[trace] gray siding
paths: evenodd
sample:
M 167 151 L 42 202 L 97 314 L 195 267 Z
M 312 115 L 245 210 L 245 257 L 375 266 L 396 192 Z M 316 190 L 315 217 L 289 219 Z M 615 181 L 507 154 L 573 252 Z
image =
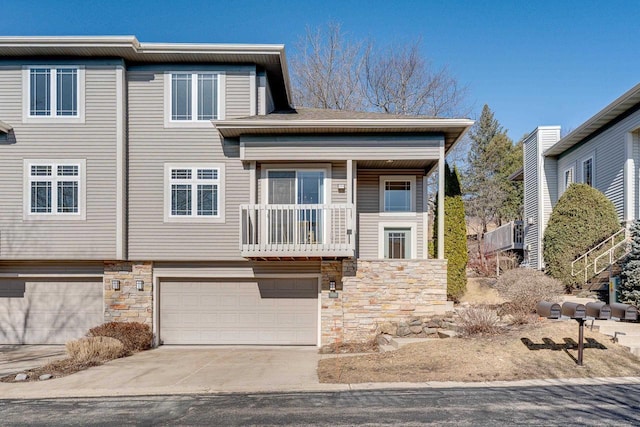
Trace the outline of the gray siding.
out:
M 191 277 L 214 278 L 253 278 L 266 275 L 275 275 L 320 274 L 320 261 L 297 261 L 257 262 L 241 261 L 239 262 L 159 262 L 154 265 L 154 274 L 159 277 Z
M 358 220 L 357 251 L 358 258 L 367 259 L 379 259 L 379 223 L 416 223 L 417 251 L 416 258 L 423 258 L 424 253 L 425 241 L 423 222 L 423 196 L 424 192 L 422 181 L 424 173 L 417 171 L 390 170 L 359 169 L 357 175 L 357 216 Z M 416 175 L 416 216 L 402 216 L 380 215 L 380 208 L 379 183 L 381 175 Z
M 246 136 L 241 138 L 241 156 L 243 160 L 256 160 L 260 161 L 279 160 L 303 161 L 310 159 L 337 160 L 351 159 L 356 160 L 379 160 L 438 159 L 439 145 L 443 137 L 415 136 L 281 136 L 268 137 Z
M 640 218 L 640 189 L 638 183 L 638 179 L 640 179 L 640 132 L 635 131 L 633 135 L 633 139 L 632 154 L 634 161 L 633 179 L 631 181 L 632 185 L 631 192 L 634 196 L 635 203 L 633 213 L 635 219 Z
M 13 126 L 15 134 L 15 144 L 0 144 L 0 192 L 2 199 L 0 206 L 0 259 L 116 259 L 116 71 L 117 60 L 110 63 L 73 61 L 74 65 L 85 65 L 85 122 L 72 124 L 49 121 L 45 123 L 22 123 L 22 64 L 4 67 L 0 66 L 0 119 Z M 23 220 L 23 159 L 86 159 L 86 220 Z
M 227 260 L 240 259 L 238 239 L 239 204 L 249 201 L 249 173 L 239 160 L 238 144 L 223 144 L 218 133 L 213 127 L 164 128 L 164 69 L 150 69 L 146 68 L 140 69 L 130 69 L 128 73 L 129 131 L 129 259 L 175 260 Z M 219 163 L 225 165 L 224 188 L 224 223 L 199 222 L 165 222 L 164 177 L 165 163 Z M 228 71 L 226 92 L 227 118 L 247 115 L 249 111 L 248 83 L 249 73 L 248 68 L 245 74 Z M 241 81 L 246 81 L 246 92 L 242 87 Z
M 624 182 L 625 142 L 626 134 L 640 127 L 640 112 L 639 110 L 590 140 L 559 156 L 559 171 L 567 164 L 576 163 L 576 182 L 582 182 L 582 160 L 593 155 L 594 173 L 594 187 L 604 193 L 614 204 L 620 220 L 624 220 Z M 638 145 L 634 142 L 634 147 Z M 637 152 L 638 148 L 633 149 Z
M 537 268 L 538 264 L 538 229 L 537 225 L 538 221 L 538 190 L 537 169 L 538 157 L 537 136 L 534 132 L 525 140 L 523 148 L 524 154 L 524 169 L 523 173 L 524 187 L 524 209 L 525 225 L 526 229 L 525 234 L 525 244 L 528 249 L 529 262 L 531 266 Z M 533 223 L 529 225 L 529 219 Z

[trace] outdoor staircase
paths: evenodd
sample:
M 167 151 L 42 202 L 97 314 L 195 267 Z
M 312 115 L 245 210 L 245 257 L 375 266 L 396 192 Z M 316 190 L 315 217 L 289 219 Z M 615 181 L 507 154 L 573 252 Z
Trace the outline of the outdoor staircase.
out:
M 577 278 L 582 285 L 582 289 L 591 290 L 600 290 L 608 288 L 609 278 L 620 273 L 620 268 L 618 262 L 628 254 L 630 249 L 629 245 L 630 241 L 626 228 L 623 228 L 593 247 L 588 251 L 576 259 L 571 264 L 571 272 L 572 276 Z

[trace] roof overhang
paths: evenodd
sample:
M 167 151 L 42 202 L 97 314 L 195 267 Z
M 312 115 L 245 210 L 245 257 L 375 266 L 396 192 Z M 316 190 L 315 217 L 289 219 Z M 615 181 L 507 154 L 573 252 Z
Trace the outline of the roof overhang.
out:
M 0 121 L 0 132 L 6 134 L 7 134 L 13 129 L 11 125 L 2 121 Z
M 509 180 L 512 181 L 523 181 L 524 177 L 524 169 L 525 168 L 521 167 L 510 175 L 508 177 Z
M 630 111 L 636 109 L 640 108 L 640 83 L 632 88 L 574 130 L 544 152 L 544 156 L 557 156 L 574 146 L 596 135 Z
M 194 44 L 172 43 L 140 43 L 135 36 L 10 36 L 0 38 L 0 56 L 4 59 L 22 57 L 116 57 L 134 63 L 198 63 L 211 62 L 235 64 L 255 64 L 264 69 L 273 88 L 274 101 L 281 109 L 291 106 L 291 92 L 284 45 L 276 44 Z
M 420 133 L 443 134 L 445 139 L 445 152 L 447 152 L 460 140 L 473 124 L 474 120 L 466 119 L 436 119 L 395 118 L 391 119 L 356 119 L 346 120 L 342 119 L 328 120 L 275 120 L 235 119 L 220 121 L 213 121 L 214 125 L 224 137 L 233 138 L 245 135 L 306 134 L 342 134 L 355 133 L 360 134 L 383 133 Z

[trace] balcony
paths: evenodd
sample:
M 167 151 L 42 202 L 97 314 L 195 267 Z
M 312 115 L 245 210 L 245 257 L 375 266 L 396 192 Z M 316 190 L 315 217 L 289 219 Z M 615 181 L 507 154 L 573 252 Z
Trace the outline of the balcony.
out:
M 523 221 L 513 221 L 499 227 L 493 231 L 487 232 L 484 236 L 484 242 L 486 250 L 489 254 L 496 251 L 517 250 L 521 250 L 524 249 L 524 226 Z
M 355 240 L 353 229 L 353 206 L 345 204 L 249 204 L 240 206 L 240 249 L 243 257 L 266 260 L 340 258 L 354 256 Z

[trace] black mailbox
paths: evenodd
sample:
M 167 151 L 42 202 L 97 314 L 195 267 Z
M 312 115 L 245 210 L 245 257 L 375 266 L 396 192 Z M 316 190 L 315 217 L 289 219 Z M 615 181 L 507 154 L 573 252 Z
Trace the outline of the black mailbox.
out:
M 565 302 L 562 306 L 562 315 L 570 318 L 577 319 L 584 319 L 586 316 L 586 307 L 582 304 L 571 302 Z
M 611 313 L 611 317 L 616 319 L 623 320 L 636 321 L 638 318 L 638 309 L 634 306 L 628 304 L 618 303 L 610 303 Z
M 605 303 L 601 301 L 595 302 L 590 302 L 586 304 L 586 314 L 587 318 L 594 319 L 611 319 L 611 310 L 610 306 Z
M 537 304 L 536 309 L 538 316 L 552 319 L 556 319 L 560 318 L 561 312 L 561 308 L 559 304 L 546 301 L 541 301 Z

